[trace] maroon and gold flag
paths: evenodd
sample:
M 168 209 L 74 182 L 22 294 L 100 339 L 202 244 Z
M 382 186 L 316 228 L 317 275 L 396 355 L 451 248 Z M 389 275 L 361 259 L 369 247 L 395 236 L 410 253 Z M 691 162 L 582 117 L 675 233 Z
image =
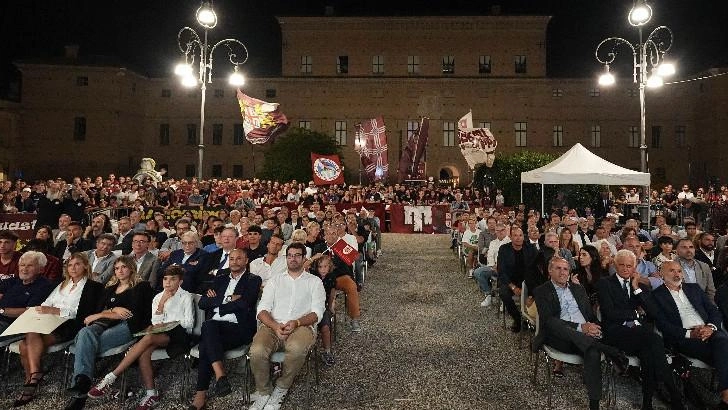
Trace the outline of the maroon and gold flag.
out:
M 356 147 L 361 159 L 362 164 L 370 181 L 379 181 L 387 178 L 388 172 L 388 163 L 387 144 L 386 127 L 382 118 L 378 117 L 355 125 L 357 142 Z
M 403 150 L 398 169 L 400 181 L 411 179 L 420 179 L 424 177 L 424 168 L 422 159 L 426 149 L 429 133 L 429 118 L 423 116 L 417 129 L 408 136 L 407 145 Z
M 274 138 L 283 132 L 288 128 L 288 121 L 286 117 L 279 109 L 279 104 L 275 103 L 270 103 L 250 97 L 244 94 L 238 89 L 237 95 L 243 120 L 243 127 L 246 139 L 253 144 L 263 144 Z
M 311 153 L 312 168 L 313 174 L 313 180 L 316 186 L 322 185 L 343 184 L 344 182 L 344 176 L 340 160 L 338 155 L 326 155 Z

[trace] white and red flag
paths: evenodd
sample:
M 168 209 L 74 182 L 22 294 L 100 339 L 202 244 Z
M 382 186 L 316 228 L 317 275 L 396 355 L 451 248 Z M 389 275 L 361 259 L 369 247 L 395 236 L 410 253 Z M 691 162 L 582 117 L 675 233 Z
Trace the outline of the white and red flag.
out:
M 370 181 L 379 181 L 387 178 L 389 165 L 388 163 L 387 144 L 386 127 L 382 118 L 378 117 L 355 125 L 356 133 L 356 148 L 360 156 L 362 164 Z
M 331 246 L 331 250 L 343 261 L 348 265 L 352 266 L 359 257 L 359 251 L 350 245 L 341 237 L 338 241 Z
M 311 153 L 313 181 L 317 186 L 321 185 L 342 184 L 344 183 L 344 176 L 339 156 L 334 154 L 330 155 Z
M 288 121 L 285 115 L 279 111 L 279 103 L 270 103 L 250 97 L 244 94 L 238 89 L 237 92 L 237 97 L 243 119 L 243 127 L 246 139 L 253 144 L 263 144 L 274 138 L 283 132 L 288 128 Z

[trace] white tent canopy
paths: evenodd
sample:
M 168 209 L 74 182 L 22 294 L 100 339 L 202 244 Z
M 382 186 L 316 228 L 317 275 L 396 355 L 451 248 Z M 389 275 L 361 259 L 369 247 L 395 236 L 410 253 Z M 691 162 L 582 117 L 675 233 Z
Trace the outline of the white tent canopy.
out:
M 559 158 L 544 166 L 530 171 L 521 173 L 521 183 L 558 184 L 584 184 L 607 185 L 623 185 L 646 186 L 650 185 L 650 174 L 624 168 L 607 161 L 591 152 L 579 143 L 577 143 Z
M 579 143 L 578 143 L 557 159 L 546 165 L 530 171 L 521 173 L 521 201 L 523 194 L 522 184 L 527 183 L 537 183 L 542 185 L 542 213 L 544 200 L 543 195 L 543 185 L 552 184 L 579 184 L 602 185 L 619 185 L 650 186 L 650 174 L 627 169 L 614 164 L 594 154 Z

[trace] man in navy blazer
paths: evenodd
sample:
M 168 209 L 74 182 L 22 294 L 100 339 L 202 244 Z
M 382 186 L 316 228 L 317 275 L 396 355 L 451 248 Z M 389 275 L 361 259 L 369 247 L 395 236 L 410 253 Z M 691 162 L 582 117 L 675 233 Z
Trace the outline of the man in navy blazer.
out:
M 204 294 L 207 289 L 202 289 L 204 283 L 212 281 L 214 277 L 208 274 L 206 270 L 208 253 L 199 248 L 199 236 L 194 232 L 188 231 L 181 235 L 180 239 L 182 245 L 182 249 L 172 251 L 167 259 L 161 265 L 158 271 L 157 277 L 162 278 L 167 268 L 174 264 L 182 266 L 185 272 L 181 287 L 188 292 L 195 293 Z M 160 291 L 162 283 L 157 283 L 158 291 Z
M 718 376 L 718 387 L 722 401 L 719 408 L 728 409 L 728 335 L 718 328 L 722 320 L 721 314 L 698 284 L 683 282 L 684 275 L 680 263 L 670 261 L 662 263 L 660 270 L 665 284 L 652 291 L 652 296 L 654 312 L 648 312 L 655 316 L 657 325 L 660 330 L 667 345 L 675 348 L 678 352 L 700 360 L 711 365 L 716 369 Z
M 220 397 L 228 395 L 233 391 L 226 375 L 223 363 L 225 351 L 251 343 L 253 337 L 256 332 L 256 307 L 261 285 L 261 277 L 249 273 L 247 255 L 244 250 L 234 249 L 229 254 L 229 267 L 220 270 L 214 280 L 213 286 L 200 298 L 199 307 L 213 317 L 202 324 L 199 348 L 198 378 L 195 396 L 192 405 L 196 410 L 205 407 L 206 393 L 212 377 L 215 376 L 214 395 Z

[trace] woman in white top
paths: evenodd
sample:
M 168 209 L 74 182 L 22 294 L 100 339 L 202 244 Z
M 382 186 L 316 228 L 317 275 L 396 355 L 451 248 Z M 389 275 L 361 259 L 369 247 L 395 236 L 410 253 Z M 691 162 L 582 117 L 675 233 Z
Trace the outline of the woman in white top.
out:
M 477 227 L 477 218 L 474 216 L 470 216 L 467 222 L 467 227 L 463 234 L 461 243 L 465 254 L 467 258 L 466 264 L 468 271 L 468 277 L 472 277 L 474 268 L 477 261 L 478 239 L 481 231 Z
M 173 322 L 179 322 L 178 326 L 163 332 L 147 334 L 131 347 L 119 365 L 88 392 L 88 396 L 93 399 L 103 397 L 110 391 L 110 387 L 125 370 L 137 361 L 146 392 L 137 409 L 150 409 L 158 403 L 160 399 L 159 392 L 155 389 L 151 355 L 157 348 L 165 348 L 169 357 L 175 357 L 190 350 L 189 336 L 194 326 L 195 312 L 193 295 L 180 287 L 185 273 L 181 265 L 171 265 L 166 269 L 163 279 L 163 291 L 156 295 L 152 302 L 152 324 L 146 331 L 152 331 L 156 328 L 162 328 Z
M 78 332 L 84 325 L 84 321 L 86 317 L 97 312 L 98 302 L 103 291 L 103 285 L 89 279 L 91 274 L 91 268 L 85 253 L 73 253 L 68 261 L 64 273 L 64 279 L 41 305 L 35 308 L 38 313 L 58 316 L 69 319 L 49 334 L 27 333 L 24 340 L 20 341 L 20 355 L 25 374 L 25 383 L 23 387 L 21 396 L 13 402 L 13 407 L 23 406 L 33 400 L 44 375 L 42 369 L 41 358 L 49 346 L 73 339 Z

